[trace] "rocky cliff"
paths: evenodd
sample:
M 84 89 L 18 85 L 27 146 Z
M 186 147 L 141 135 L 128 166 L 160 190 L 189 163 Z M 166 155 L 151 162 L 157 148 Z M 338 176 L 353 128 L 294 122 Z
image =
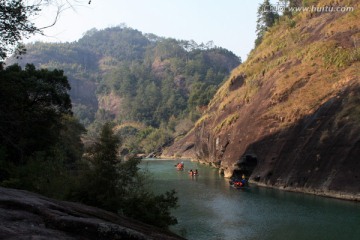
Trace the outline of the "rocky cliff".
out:
M 184 239 L 172 233 L 144 224 L 127 219 L 106 211 L 92 207 L 70 202 L 59 201 L 47 198 L 37 194 L 19 190 L 3 188 L 0 187 L 0 239 L 22 240 L 25 239 L 81 239 L 85 240 L 118 239 Z
M 237 68 L 211 101 L 205 113 L 187 138 L 178 141 L 164 154 L 181 156 L 190 150 L 183 145 L 194 145 L 192 157 L 219 167 L 226 177 L 236 174 L 244 174 L 258 184 L 292 190 L 351 199 L 360 199 L 360 82 L 360 1 L 317 1 L 319 6 L 352 6 L 354 11 L 342 12 L 300 12 L 291 18 L 283 17 L 265 36 L 262 43 L 250 53 L 248 60 Z

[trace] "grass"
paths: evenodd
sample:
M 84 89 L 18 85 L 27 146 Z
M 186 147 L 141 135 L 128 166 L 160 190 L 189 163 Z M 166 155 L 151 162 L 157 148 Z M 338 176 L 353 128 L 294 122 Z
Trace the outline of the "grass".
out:
M 227 126 L 229 126 L 235 122 L 239 117 L 238 113 L 235 113 L 228 116 L 228 117 L 224 119 L 221 123 L 216 126 L 214 130 L 216 131 L 214 132 L 218 132 L 223 128 Z
M 281 120 L 281 126 L 288 125 L 305 115 L 310 114 L 326 101 L 334 96 L 352 81 L 356 81 L 360 75 L 360 1 L 343 0 L 337 1 L 315 1 L 307 0 L 306 4 L 323 6 L 334 4 L 344 6 L 353 6 L 356 11 L 345 13 L 327 13 L 311 15 L 305 12 L 300 12 L 292 19 L 284 17 L 266 34 L 262 43 L 249 54 L 248 60 L 233 71 L 228 81 L 224 83 L 210 103 L 206 118 L 218 115 L 213 110 L 223 111 L 227 108 L 243 102 L 251 102 L 253 98 L 267 81 L 275 81 L 271 93 L 275 104 L 268 108 L 263 116 Z M 220 130 L 236 121 L 236 114 L 234 113 L 222 121 L 214 122 L 215 132 Z M 230 79 L 241 75 L 246 75 L 245 84 L 236 90 L 230 91 Z M 358 119 L 357 108 L 354 108 L 354 120 Z M 284 98 L 279 102 L 279 97 Z
M 202 123 L 209 119 L 210 117 L 210 115 L 208 114 L 204 114 L 200 119 L 199 118 L 195 124 L 195 128 L 196 128 L 202 125 Z
M 325 50 L 324 49 L 323 60 L 326 67 L 327 68 L 334 66 L 338 68 L 343 68 L 351 65 L 353 62 L 360 61 L 360 46 L 355 48 L 350 49 L 346 48 L 340 47 L 335 44 L 335 45 Z

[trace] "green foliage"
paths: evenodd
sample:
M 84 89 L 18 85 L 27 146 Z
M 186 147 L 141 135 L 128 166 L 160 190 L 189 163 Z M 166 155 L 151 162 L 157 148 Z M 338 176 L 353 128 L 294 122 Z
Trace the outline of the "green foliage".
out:
M 193 87 L 193 83 L 198 82 L 205 84 L 205 88 L 214 88 L 221 84 L 230 71 L 240 63 L 239 58 L 229 51 L 221 48 L 214 47 L 210 44 L 197 45 L 194 41 L 183 41 L 162 38 L 149 34 L 145 35 L 138 31 L 123 26 L 98 31 L 94 29 L 90 30 L 78 42 L 57 44 L 43 43 L 38 43 L 27 45 L 28 53 L 22 60 L 9 59 L 9 63 L 18 62 L 22 63 L 31 62 L 51 69 L 56 68 L 63 68 L 75 89 L 72 95 L 75 115 L 79 117 L 81 122 L 87 125 L 95 120 L 94 111 L 90 111 L 85 115 L 83 108 L 97 109 L 96 96 L 90 99 L 88 94 L 80 94 L 82 86 L 87 86 L 86 82 L 99 83 L 96 93 L 100 95 L 106 95 L 113 92 L 124 100 L 123 108 L 116 121 L 135 120 L 157 127 L 163 122 L 167 122 L 170 116 L 178 116 L 189 112 L 187 105 L 188 100 L 193 91 L 200 91 Z M 205 100 L 197 104 L 205 104 L 215 91 L 211 90 Z
M 294 28 L 296 25 L 296 21 L 293 19 L 289 19 L 287 23 L 289 27 L 290 28 Z
M 117 167 L 119 160 L 117 154 L 117 148 L 120 141 L 112 134 L 112 130 L 110 124 L 105 124 L 98 141 L 95 143 L 87 154 L 89 159 L 88 160 L 91 164 L 90 168 L 86 170 L 84 175 L 80 182 L 79 188 L 76 192 L 72 194 L 72 198 L 74 199 L 93 206 L 97 206 L 115 212 L 120 208 L 120 203 L 118 199 L 123 193 L 119 187 L 118 181 L 120 174 L 117 169 Z
M 267 32 L 269 28 L 273 26 L 275 22 L 279 17 L 278 13 L 274 10 L 277 9 L 271 4 L 270 4 L 269 0 L 264 0 L 264 2 L 263 3 L 259 5 L 257 14 L 258 20 L 257 18 L 257 23 L 256 30 L 257 38 L 255 41 L 255 46 L 258 46 L 261 42 L 265 33 Z
M 176 196 L 176 192 L 173 190 L 160 195 L 155 195 L 145 192 L 141 193 L 137 196 L 132 198 L 132 201 L 128 201 L 127 207 L 124 212 L 128 216 L 137 219 L 143 222 L 155 225 L 159 227 L 166 228 L 170 225 L 177 224 L 177 219 L 171 215 L 170 208 L 176 208 L 178 199 Z
M 150 224 L 165 228 L 177 222 L 175 218 L 171 216 L 170 209 L 176 207 L 177 203 L 177 199 L 174 192 L 168 192 L 163 195 L 155 195 L 147 190 L 145 186 L 148 179 L 145 174 L 140 172 L 138 166 L 141 160 L 133 158 L 127 161 L 122 161 L 118 156 L 119 140 L 112 130 L 112 125 L 107 122 L 103 127 L 99 138 L 87 152 L 87 160 L 89 165 L 82 176 L 77 187 L 71 191 L 70 199 L 78 201 L 94 206 L 100 207 L 107 210 L 123 214 Z
M 360 61 L 360 47 L 353 49 L 347 49 L 340 47 L 334 46 L 334 47 L 327 49 L 324 54 L 323 59 L 324 62 L 326 67 L 330 67 L 332 65 L 336 66 L 338 68 L 342 68 L 348 66 L 352 63 L 358 61 Z
M 27 156 L 31 156 L 34 152 L 43 150 L 55 145 L 58 141 L 60 132 L 62 125 L 61 120 L 61 116 L 67 114 L 72 114 L 71 109 L 71 102 L 68 93 L 70 87 L 62 71 L 56 70 L 51 71 L 45 70 L 36 70 L 33 65 L 27 65 L 24 71 L 18 65 L 14 65 L 0 71 L 0 133 L 0 142 L 6 152 L 8 160 L 17 164 L 21 164 L 25 162 Z
M 84 127 L 77 119 L 72 116 L 64 115 L 61 120 L 62 126 L 59 136 L 59 140 L 55 147 L 62 150 L 62 154 L 64 154 L 64 159 L 63 161 L 66 166 L 71 166 L 76 164 L 81 158 L 84 151 L 84 147 L 81 138 L 86 131 Z
M 72 181 L 72 173 L 83 152 L 83 147 L 80 137 L 86 131 L 76 119 L 72 117 L 70 97 L 68 93 L 70 87 L 62 71 L 56 70 L 36 70 L 33 65 L 29 65 L 23 70 L 16 64 L 0 71 L 0 173 L 0 184 L 4 186 L 25 189 L 41 193 L 51 197 L 64 198 Z
M 232 67 L 239 63 L 237 59 L 229 52 L 222 49 L 213 49 L 203 50 L 195 49 L 189 53 L 180 45 L 185 43 L 172 39 L 158 39 L 154 45 L 147 48 L 145 62 L 131 61 L 133 62 L 123 62 L 106 74 L 98 93 L 105 95 L 111 92 L 115 92 L 123 101 L 122 110 L 117 120 L 133 120 L 145 123 L 154 127 L 158 127 L 163 122 L 167 122 L 172 115 L 177 117 L 194 109 L 198 106 L 203 106 L 207 104 L 215 92 L 215 90 L 228 74 Z M 189 99 L 191 106 L 188 105 Z
M 140 31 L 125 27 L 120 26 L 118 27 L 108 28 L 103 31 L 99 31 L 95 29 L 89 31 L 75 44 L 84 49 L 90 49 L 99 55 L 111 56 L 120 61 L 126 61 L 139 60 L 144 58 L 145 51 L 150 42 Z
M 143 141 L 144 149 L 146 153 L 149 153 L 154 151 L 158 151 L 164 146 L 168 145 L 172 142 L 172 138 L 171 134 L 167 131 L 163 129 L 156 129 L 153 131 L 148 135 L 146 137 Z
M 32 5 L 28 5 L 28 3 L 21 0 L 7 0 L 5 1 L 1 1 L 0 8 L 0 63 L 2 66 L 2 61 L 6 58 L 9 53 L 17 52 L 18 53 L 23 53 L 25 49 L 23 47 L 20 43 L 21 39 L 35 33 L 39 31 L 30 20 L 31 17 L 37 14 L 40 10 L 39 5 L 36 4 Z
M 303 6 L 308 7 L 314 5 L 316 5 L 319 0 L 302 0 L 302 2 Z
M 292 11 L 290 11 L 291 8 L 295 8 L 303 6 L 302 5 L 302 0 L 278 0 L 277 5 L 281 6 L 281 9 L 278 10 L 282 10 L 282 14 L 285 16 L 287 16 L 291 17 L 295 12 L 296 15 L 296 12 Z
M 60 199 L 75 200 L 116 212 L 165 228 L 176 223 L 176 219 L 170 215 L 170 209 L 176 207 L 177 199 L 174 192 L 170 192 L 160 195 L 155 195 L 147 190 L 146 185 L 148 178 L 146 174 L 139 171 L 138 165 L 140 160 L 134 159 L 124 162 L 119 158 L 118 150 L 120 142 L 118 137 L 114 135 L 111 124 L 105 124 L 98 139 L 87 152 L 85 161 L 79 161 L 83 155 L 83 144 L 80 138 L 86 129 L 72 116 L 70 98 L 68 92 L 70 88 L 66 78 L 60 70 L 36 70 L 33 65 L 29 65 L 23 70 L 18 65 L 14 65 L 0 71 L 0 159 L 0 186 L 24 189 L 36 192 Z M 143 131 L 143 138 L 149 137 L 158 130 L 150 129 L 151 131 Z
M 73 176 L 71 176 L 69 169 L 65 163 L 66 153 L 59 148 L 54 148 L 44 151 L 39 151 L 35 153 L 29 158 L 25 164 L 19 165 L 15 165 L 10 162 L 0 160 L 0 166 L 1 170 L 6 172 L 7 176 L 1 183 L 2 186 L 27 190 L 40 193 L 50 197 L 53 197 L 59 199 L 64 199 L 70 189 L 71 184 L 73 180 Z
M 238 113 L 233 113 L 235 114 L 230 115 L 222 121 L 219 125 L 215 127 L 215 131 L 219 131 L 224 127 L 228 126 L 235 122 L 239 117 Z
M 217 89 L 216 86 L 212 85 L 208 85 L 208 86 L 204 83 L 199 82 L 195 82 L 192 86 L 192 90 L 189 97 L 188 102 L 190 110 L 191 109 L 196 109 L 197 106 L 202 106 L 207 105 L 215 93 Z
M 199 45 L 193 41 L 185 41 L 158 37 L 152 34 L 143 34 L 136 30 L 122 26 L 100 30 L 91 29 L 79 41 L 70 43 L 43 43 L 39 42 L 27 45 L 28 52 L 21 60 L 9 59 L 8 63 L 18 62 L 22 64 L 32 61 L 35 65 L 52 69 L 62 68 L 68 77 L 72 87 L 71 95 L 74 113 L 87 128 L 90 135 L 95 136 L 99 133 L 102 125 L 109 120 L 119 123 L 134 121 L 156 128 L 164 128 L 161 132 L 167 132 L 167 124 L 172 116 L 176 118 L 179 125 L 182 119 L 197 120 L 208 103 L 231 70 L 240 63 L 240 59 L 231 52 L 225 49 L 215 47 L 210 43 Z M 167 143 L 167 137 L 161 138 L 165 141 L 154 144 L 131 134 L 125 136 L 127 145 L 142 152 L 153 151 L 161 145 Z M 101 99 L 106 99 L 106 103 L 100 103 Z M 172 126 L 172 131 L 176 128 Z
M 81 123 L 85 126 L 87 126 L 94 121 L 95 115 L 95 110 L 92 108 L 82 104 L 77 104 L 73 106 L 73 111 L 75 116 L 77 116 Z

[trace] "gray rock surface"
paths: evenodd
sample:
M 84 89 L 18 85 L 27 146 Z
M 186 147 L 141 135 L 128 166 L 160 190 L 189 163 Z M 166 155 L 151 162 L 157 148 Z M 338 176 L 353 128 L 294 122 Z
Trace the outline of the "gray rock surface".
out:
M 56 200 L 52 199 L 33 193 L 27 191 L 5 188 L 0 187 L 0 239 L 13 240 L 21 240 L 30 239 L 34 240 L 63 239 L 69 240 L 72 239 L 92 239 L 96 240 L 107 239 L 170 239 L 184 239 L 176 235 L 161 229 L 119 216 L 113 213 L 96 208 L 76 203 Z

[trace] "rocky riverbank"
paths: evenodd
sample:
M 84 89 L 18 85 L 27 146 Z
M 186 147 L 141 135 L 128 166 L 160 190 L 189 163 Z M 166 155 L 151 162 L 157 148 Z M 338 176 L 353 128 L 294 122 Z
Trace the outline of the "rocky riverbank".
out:
M 18 240 L 31 239 L 35 239 L 70 240 L 74 239 L 91 240 L 114 240 L 118 239 L 149 240 L 153 240 L 162 239 L 169 240 L 184 239 L 170 232 L 126 218 L 117 215 L 97 208 L 91 207 L 76 203 L 56 200 L 52 199 L 33 193 L 25 191 L 0 187 L 0 239 Z
M 314 195 L 323 197 L 327 197 L 351 201 L 356 201 L 360 202 L 360 193 L 353 193 L 337 191 L 332 190 L 320 189 L 311 188 L 297 187 L 285 186 L 287 185 L 268 184 L 254 180 L 257 177 L 253 177 L 253 179 L 248 180 L 251 184 L 263 187 L 276 189 L 281 191 L 285 191 L 301 193 Z M 220 166 L 213 163 L 202 160 L 196 160 L 193 158 L 176 158 L 172 156 L 163 156 L 159 159 L 181 159 L 199 162 L 200 164 L 204 164 L 209 166 L 214 167 L 219 169 L 219 174 L 225 175 L 223 176 L 227 178 L 232 176 L 234 172 L 230 171 L 225 172 Z

